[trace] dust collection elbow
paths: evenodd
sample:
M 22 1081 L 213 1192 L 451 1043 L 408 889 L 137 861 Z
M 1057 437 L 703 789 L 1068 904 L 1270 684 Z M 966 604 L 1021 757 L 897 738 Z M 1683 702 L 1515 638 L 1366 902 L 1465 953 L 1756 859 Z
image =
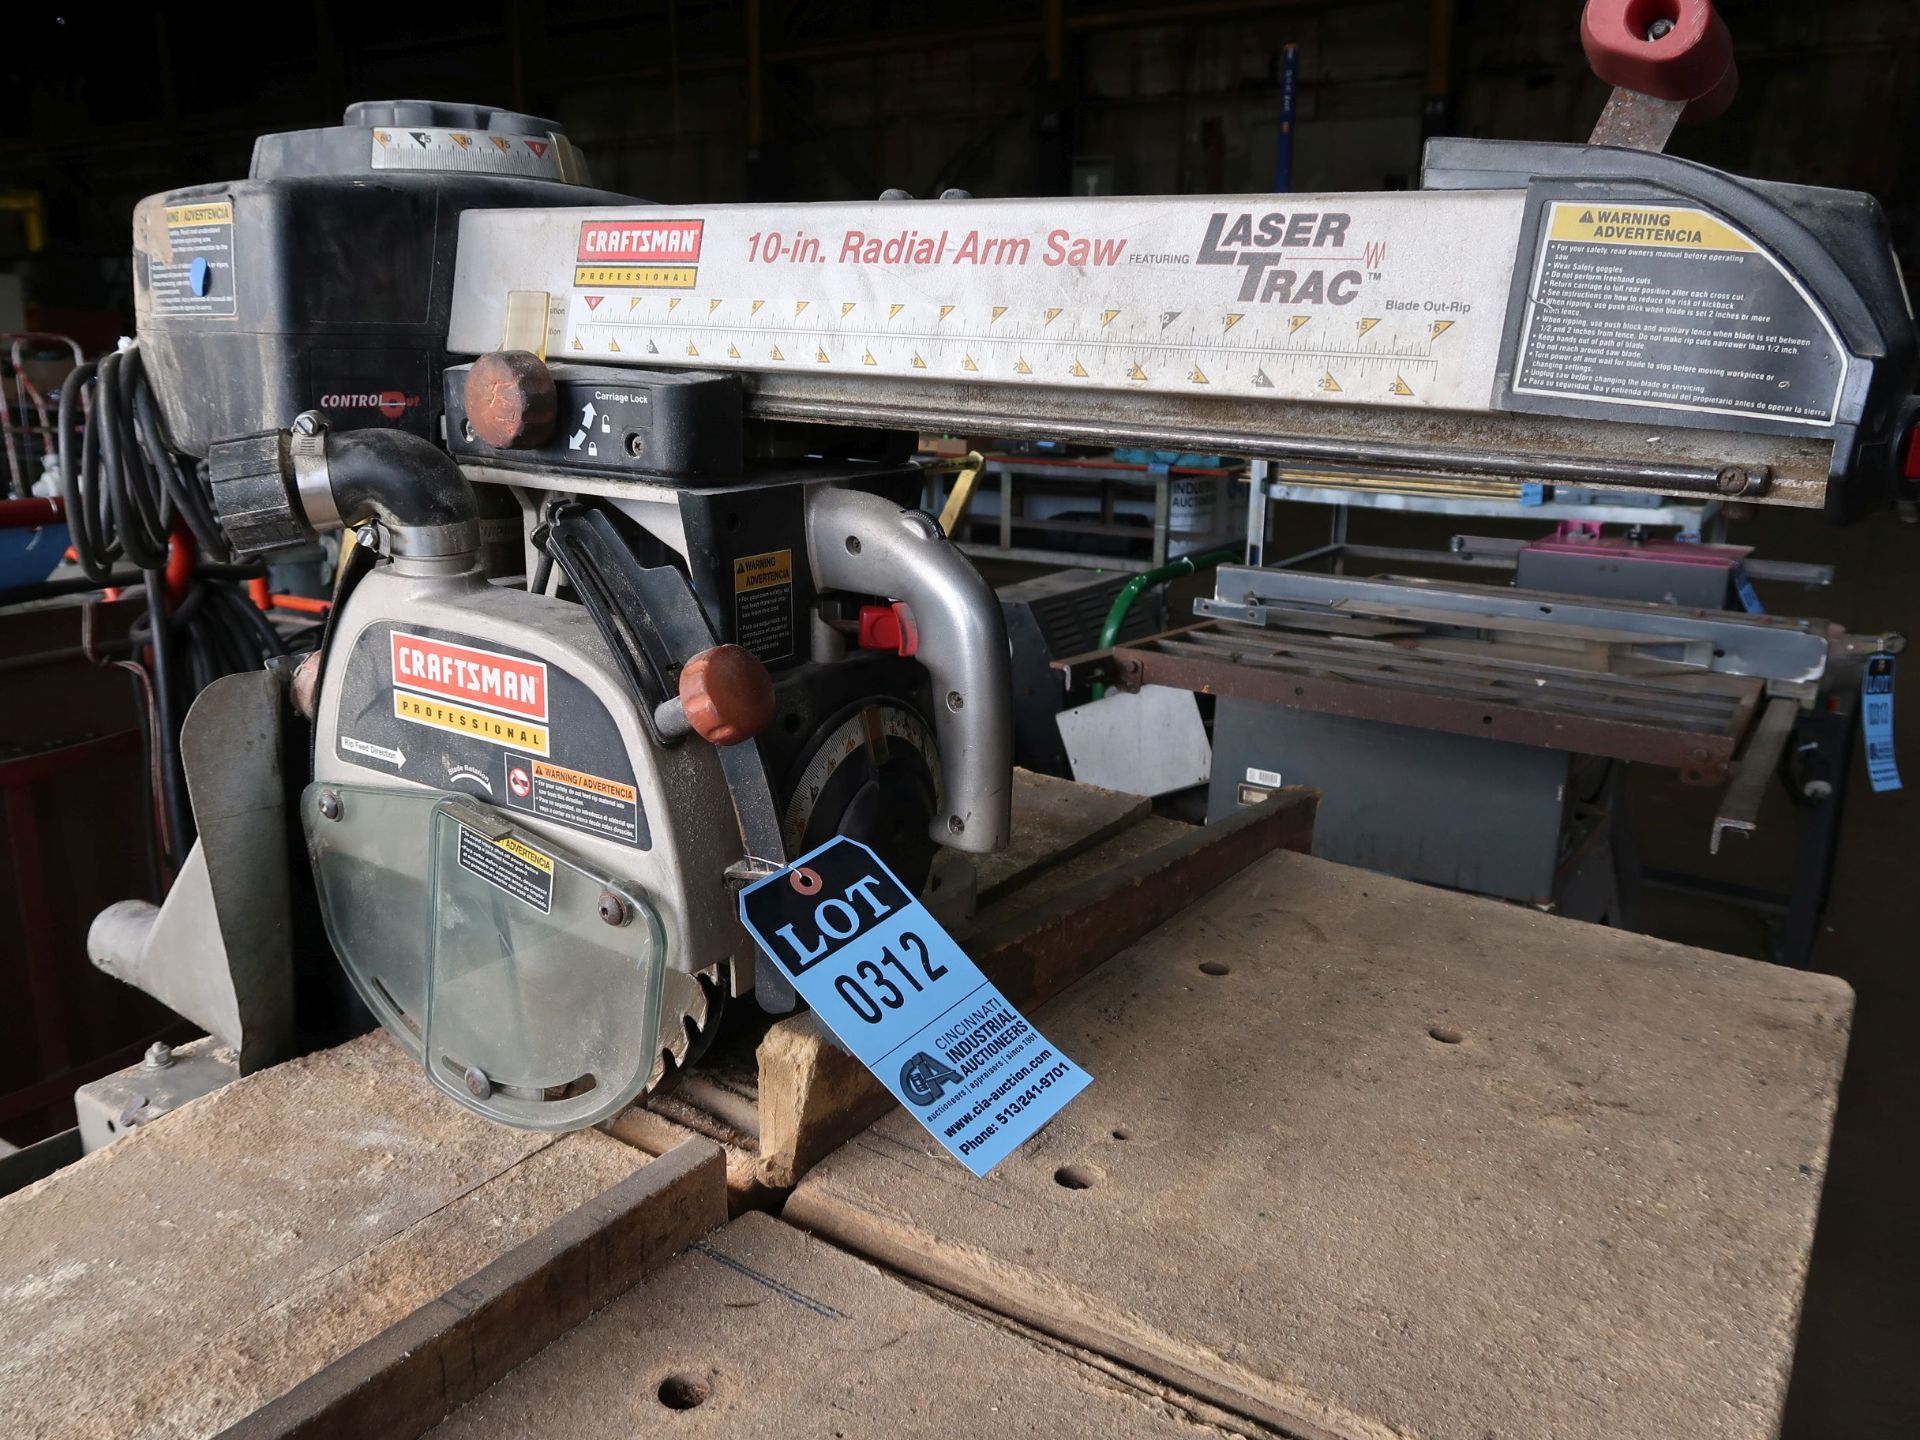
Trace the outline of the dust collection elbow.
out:
M 318 531 L 377 521 L 387 530 L 395 557 L 441 560 L 468 559 L 479 550 L 478 502 L 472 488 L 451 456 L 427 439 L 403 431 L 375 430 L 330 433 L 316 415 L 299 416 L 291 430 L 262 432 L 215 444 L 209 451 L 209 474 L 215 510 L 237 556 L 255 555 L 310 541 Z

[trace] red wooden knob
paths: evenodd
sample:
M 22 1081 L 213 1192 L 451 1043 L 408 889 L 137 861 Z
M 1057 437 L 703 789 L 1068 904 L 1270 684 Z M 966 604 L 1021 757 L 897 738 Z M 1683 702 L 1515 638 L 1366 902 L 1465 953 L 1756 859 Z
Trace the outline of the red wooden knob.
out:
M 743 648 L 730 644 L 712 648 L 693 657 L 681 670 L 678 692 L 688 723 L 694 731 L 715 745 L 731 745 L 757 736 L 772 722 L 775 706 L 773 684 L 763 663 Z
M 1726 108 L 1736 93 L 1738 79 L 1730 34 L 1709 0 L 1587 0 L 1580 23 L 1583 48 L 1595 74 L 1607 83 L 1666 100 L 1691 102 L 1685 116 L 1689 121 L 1713 118 Z
M 498 449 L 531 449 L 544 444 L 552 435 L 557 415 L 556 386 L 544 362 L 536 355 L 523 351 L 492 352 L 477 359 L 469 369 L 464 389 L 467 422 L 479 440 Z

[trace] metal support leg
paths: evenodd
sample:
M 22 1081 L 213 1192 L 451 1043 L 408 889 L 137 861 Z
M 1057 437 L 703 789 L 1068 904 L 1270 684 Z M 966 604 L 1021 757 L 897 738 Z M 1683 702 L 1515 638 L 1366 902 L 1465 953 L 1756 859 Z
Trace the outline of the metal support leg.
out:
M 1806 762 L 1801 782 L 1803 797 L 1809 801 L 1802 823 L 1788 906 L 1778 945 L 1778 962 L 1800 969 L 1808 966 L 1828 898 L 1837 856 L 1844 806 L 1857 732 L 1857 710 L 1846 703 L 1837 711 L 1818 710 L 1800 718 L 1791 744 Z

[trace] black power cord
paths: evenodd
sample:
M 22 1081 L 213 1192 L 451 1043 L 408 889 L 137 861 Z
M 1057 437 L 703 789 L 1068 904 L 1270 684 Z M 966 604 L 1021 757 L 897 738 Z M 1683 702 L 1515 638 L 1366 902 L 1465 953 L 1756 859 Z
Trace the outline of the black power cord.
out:
M 284 638 L 234 580 L 249 573 L 230 566 L 231 550 L 214 511 L 204 468 L 170 443 L 136 343 L 78 368 L 62 387 L 59 405 L 59 465 L 69 534 L 78 566 L 94 586 L 124 585 L 127 569 L 139 570 L 148 614 L 129 631 L 137 654 L 150 647 L 150 705 L 144 696 L 140 709 L 149 719 L 149 744 L 157 759 L 157 799 L 165 852 L 177 867 L 193 840 L 192 818 L 178 753 L 179 727 L 194 696 L 223 675 L 256 669 L 289 649 Z M 190 532 L 201 558 L 177 603 L 168 606 L 168 567 L 175 550 L 177 524 Z M 76 425 L 76 406 L 85 412 Z

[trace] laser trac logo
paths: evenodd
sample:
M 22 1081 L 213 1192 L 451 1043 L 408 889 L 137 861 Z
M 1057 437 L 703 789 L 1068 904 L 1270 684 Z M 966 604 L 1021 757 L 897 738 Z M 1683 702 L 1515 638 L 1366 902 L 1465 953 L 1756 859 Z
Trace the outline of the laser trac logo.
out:
M 1305 212 L 1213 213 L 1195 259 L 1201 265 L 1240 265 L 1247 270 L 1237 297 L 1240 301 L 1298 305 L 1325 303 L 1344 306 L 1357 298 L 1366 273 L 1359 268 L 1331 270 L 1320 261 L 1363 261 L 1371 269 L 1384 259 L 1384 245 L 1367 245 L 1365 254 L 1311 254 L 1319 250 L 1341 251 L 1346 247 L 1352 216 L 1345 212 Z M 1296 259 L 1284 253 L 1289 250 L 1310 252 Z

